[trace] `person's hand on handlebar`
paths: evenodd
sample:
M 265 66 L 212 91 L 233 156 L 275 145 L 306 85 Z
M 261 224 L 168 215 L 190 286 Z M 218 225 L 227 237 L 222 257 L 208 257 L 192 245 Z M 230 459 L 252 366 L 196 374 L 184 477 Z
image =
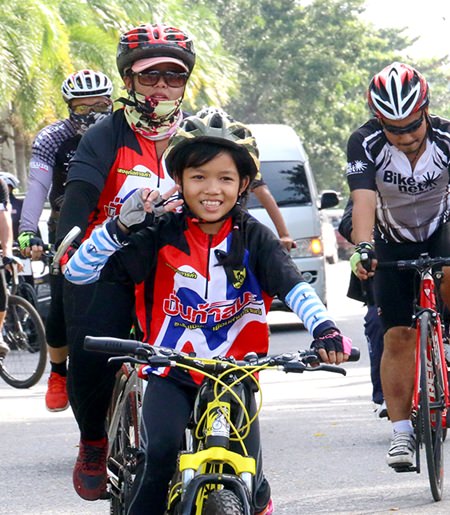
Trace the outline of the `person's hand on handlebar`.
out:
M 26 231 L 19 234 L 18 239 L 19 247 L 22 255 L 25 257 L 31 258 L 33 261 L 41 259 L 42 255 L 44 251 L 44 244 L 41 238 L 38 237 L 34 232 L 30 231 Z
M 361 280 L 366 280 L 374 276 L 377 265 L 377 261 L 374 246 L 368 242 L 360 242 L 355 248 L 354 252 L 350 258 L 350 265 L 353 273 Z
M 18 272 L 22 272 L 24 270 L 24 266 L 21 260 L 12 255 L 10 256 L 7 255 L 2 258 L 5 269 L 11 273 L 13 272 L 12 267 L 16 266 Z
M 311 345 L 312 348 L 317 351 L 322 361 L 325 363 L 338 365 L 343 362 L 347 361 L 352 349 L 352 340 L 348 337 L 344 336 L 337 328 L 329 328 L 314 339 Z

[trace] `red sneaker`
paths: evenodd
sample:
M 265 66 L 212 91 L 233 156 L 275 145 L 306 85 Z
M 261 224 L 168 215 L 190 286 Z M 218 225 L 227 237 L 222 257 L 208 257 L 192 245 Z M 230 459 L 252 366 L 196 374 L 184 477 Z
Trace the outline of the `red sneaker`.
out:
M 255 514 L 256 515 L 272 515 L 274 512 L 272 499 L 270 499 L 268 504 L 265 509 Z
M 66 385 L 66 377 L 54 372 L 51 372 L 48 381 L 48 386 L 47 391 L 45 397 L 46 406 L 48 410 L 54 412 L 66 410 L 69 406 L 69 403 Z
M 81 439 L 79 446 L 79 452 L 73 472 L 73 483 L 75 490 L 79 496 L 86 500 L 91 501 L 98 500 L 106 490 L 107 479 L 106 458 L 107 460 L 108 441 L 106 437 L 99 440 L 94 440 L 90 441 Z

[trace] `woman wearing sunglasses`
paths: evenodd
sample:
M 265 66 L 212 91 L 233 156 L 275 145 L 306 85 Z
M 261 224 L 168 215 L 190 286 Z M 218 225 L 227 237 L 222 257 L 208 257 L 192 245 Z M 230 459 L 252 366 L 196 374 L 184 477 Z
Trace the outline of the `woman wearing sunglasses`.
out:
M 414 300 L 414 272 L 399 272 L 393 269 L 375 270 L 378 262 L 417 258 L 426 252 L 433 256 L 450 256 L 450 228 L 448 223 L 449 205 L 450 121 L 428 114 L 429 88 L 424 77 L 409 65 L 395 62 L 374 76 L 368 88 L 368 103 L 374 117 L 352 134 L 348 143 L 347 177 L 353 200 L 352 238 L 357 247 L 351 259 L 352 271 L 363 281 L 374 276 L 375 296 L 380 313 L 384 334 L 384 348 L 381 365 L 382 387 L 393 428 L 393 439 L 387 455 L 387 464 L 395 469 L 413 465 L 415 445 L 410 416 L 411 400 L 414 378 L 415 329 L 411 329 L 412 311 Z M 445 303 L 450 304 L 449 270 L 444 269 L 444 278 L 441 285 L 441 294 Z M 368 271 L 360 264 L 363 256 L 370 258 L 365 263 Z
M 82 229 L 81 235 L 89 236 L 94 227 L 119 213 L 123 202 L 138 188 L 159 189 L 163 194 L 173 187 L 173 181 L 166 171 L 161 159 L 171 137 L 183 118 L 181 107 L 187 81 L 193 69 L 196 58 L 192 39 L 186 32 L 166 24 L 146 24 L 135 27 L 120 36 L 116 60 L 127 94 L 118 100 L 119 108 L 109 118 L 98 124 L 84 136 L 70 164 L 65 197 L 58 228 L 57 241 L 61 240 L 74 225 Z M 98 357 L 83 350 L 84 337 L 90 334 L 126 337 L 131 329 L 134 300 L 134 288 L 106 285 L 73 286 L 65 283 L 64 306 L 70 350 L 68 385 L 70 402 L 81 433 L 79 453 L 73 474 L 74 489 L 86 500 L 97 500 L 105 489 L 107 440 L 105 434 L 105 418 L 114 383 L 116 368 L 107 364 L 107 358 Z

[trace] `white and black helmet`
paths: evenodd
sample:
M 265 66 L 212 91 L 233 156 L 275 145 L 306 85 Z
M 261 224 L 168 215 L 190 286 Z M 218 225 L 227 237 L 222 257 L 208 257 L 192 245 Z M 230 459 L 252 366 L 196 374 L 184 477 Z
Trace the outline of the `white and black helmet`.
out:
M 20 182 L 18 178 L 11 173 L 7 172 L 0 171 L 0 179 L 3 179 L 7 185 L 12 187 L 12 189 L 13 189 L 17 188 L 20 184 Z
M 99 96 L 103 96 L 110 97 L 112 93 L 113 88 L 111 80 L 103 73 L 87 69 L 72 74 L 65 79 L 62 84 L 61 91 L 66 102 L 69 102 L 74 99 L 79 98 L 85 98 Z
M 429 102 L 429 88 L 426 80 L 417 70 L 406 64 L 398 62 L 394 62 L 375 75 L 371 81 L 368 90 L 368 101 L 369 107 L 376 117 L 392 120 L 401 120 L 418 111 L 426 107 Z

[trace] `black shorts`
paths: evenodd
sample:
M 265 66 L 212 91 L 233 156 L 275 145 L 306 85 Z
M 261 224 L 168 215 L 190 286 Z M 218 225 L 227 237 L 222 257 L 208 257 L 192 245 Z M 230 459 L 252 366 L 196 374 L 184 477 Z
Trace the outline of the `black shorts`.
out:
M 401 271 L 391 268 L 376 270 L 374 281 L 376 302 L 379 308 L 381 320 L 384 332 L 393 327 L 402 326 L 412 327 L 413 308 L 416 302 L 419 285 L 419 278 L 417 273 L 411 270 Z M 450 221 L 441 226 L 427 241 L 418 243 L 397 243 L 376 241 L 375 247 L 378 262 L 392 261 L 406 259 L 414 259 L 427 252 L 431 257 L 444 256 L 450 256 Z

